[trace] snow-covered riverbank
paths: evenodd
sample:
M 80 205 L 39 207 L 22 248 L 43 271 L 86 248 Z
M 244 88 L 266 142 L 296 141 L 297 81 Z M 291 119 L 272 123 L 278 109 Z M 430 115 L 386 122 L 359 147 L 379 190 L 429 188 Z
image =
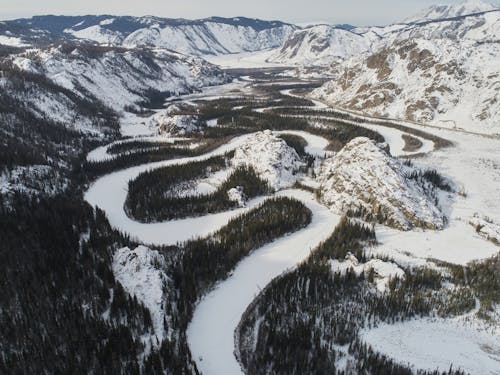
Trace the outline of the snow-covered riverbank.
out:
M 429 257 L 460 264 L 476 259 L 483 259 L 498 252 L 498 247 L 477 234 L 467 220 L 476 213 L 500 223 L 500 203 L 496 197 L 500 196 L 500 141 L 473 135 L 425 128 L 429 132 L 453 141 L 455 146 L 435 152 L 433 142 L 419 138 L 424 145 L 416 152 L 428 153 L 417 161 L 419 166 L 437 169 L 466 192 L 466 196 L 455 196 L 443 201 L 447 204 L 443 208 L 450 220 L 442 231 L 417 230 L 402 232 L 381 225 L 376 227 L 379 245 L 368 250 L 375 255 L 389 255 L 396 263 L 411 264 L 426 263 Z M 238 264 L 228 279 L 221 283 L 198 304 L 188 331 L 188 343 L 198 367 L 204 374 L 233 374 L 242 372 L 234 354 L 234 331 L 244 311 L 261 289 L 273 278 L 293 267 L 308 256 L 311 250 L 330 235 L 339 221 L 338 216 L 316 201 L 313 194 L 297 190 L 282 190 L 276 195 L 292 197 L 304 203 L 313 212 L 312 223 L 306 228 L 277 240 L 257 250 Z M 249 201 L 245 207 L 230 211 L 198 217 L 150 224 L 136 222 L 125 214 L 124 205 L 127 195 L 128 182 L 144 171 L 174 165 L 180 165 L 207 159 L 241 147 L 253 134 L 238 137 L 213 151 L 200 156 L 151 163 L 118 171 L 102 177 L 93 183 L 85 195 L 85 199 L 92 205 L 104 210 L 112 226 L 144 244 L 161 245 L 171 245 L 197 237 L 207 236 L 227 224 L 229 220 L 251 209 L 269 198 L 261 197 Z M 409 155 L 403 151 L 404 142 L 401 136 L 404 132 L 388 127 L 368 125 L 383 135 L 395 155 Z M 274 132 L 299 135 L 307 141 L 306 151 L 322 158 L 329 143 L 326 139 L 301 131 Z M 102 147 L 89 155 L 90 160 L 101 160 L 107 157 L 107 147 Z M 206 93 L 184 98 L 185 100 L 202 99 L 204 95 L 211 95 L 219 89 L 213 88 Z
M 305 228 L 288 236 L 279 239 L 257 250 L 248 257 L 241 261 L 228 279 L 221 283 L 198 304 L 191 323 L 188 329 L 188 341 L 193 357 L 203 374 L 234 375 L 242 372 L 239 364 L 233 354 L 234 350 L 234 332 L 243 313 L 259 292 L 263 288 L 275 277 L 281 274 L 306 258 L 313 249 L 330 235 L 340 220 L 340 216 L 334 214 L 325 207 L 317 202 L 312 194 L 297 190 L 285 190 L 277 195 L 299 199 L 313 214 L 311 224 Z

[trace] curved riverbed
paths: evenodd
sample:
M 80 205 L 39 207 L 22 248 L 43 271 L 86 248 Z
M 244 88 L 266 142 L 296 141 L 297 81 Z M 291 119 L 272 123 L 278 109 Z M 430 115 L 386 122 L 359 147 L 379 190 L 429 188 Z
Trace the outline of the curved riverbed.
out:
M 313 194 L 299 190 L 285 190 L 272 195 L 290 197 L 300 201 L 312 211 L 312 221 L 306 228 L 277 240 L 255 251 L 239 263 L 229 279 L 218 285 L 197 307 L 188 330 L 188 341 L 193 355 L 199 368 L 206 374 L 234 374 L 242 371 L 233 354 L 234 346 L 234 331 L 244 311 L 259 291 L 263 287 L 275 277 L 289 269 L 307 257 L 312 249 L 331 234 L 340 220 L 340 216 L 332 213 L 328 208 L 318 203 Z M 221 155 L 238 147 L 251 135 L 245 135 L 236 138 L 215 150 L 201 156 L 151 163 L 118 171 L 102 177 L 93 184 L 85 194 L 85 199 L 91 204 L 104 210 L 111 225 L 143 243 L 159 245 L 171 245 L 196 237 L 208 235 L 226 225 L 229 220 L 251 209 L 270 197 L 260 197 L 249 201 L 246 207 L 230 211 L 193 218 L 154 223 L 140 223 L 128 217 L 123 209 L 127 194 L 128 181 L 135 179 L 142 172 L 171 165 L 178 165 L 206 159 L 216 155 Z M 306 150 L 312 154 L 322 156 L 329 143 L 326 139 L 301 131 L 284 131 L 278 133 L 290 133 L 303 137 L 307 143 Z
M 297 190 L 286 190 L 276 194 L 297 199 L 310 209 L 313 215 L 311 224 L 303 229 L 290 235 L 281 238 L 255 251 L 249 256 L 242 260 L 228 279 L 221 283 L 200 302 L 196 308 L 193 318 L 188 328 L 188 343 L 199 370 L 204 374 L 232 375 L 242 373 L 240 366 L 233 354 L 235 346 L 234 337 L 234 332 L 245 310 L 262 288 L 266 286 L 272 279 L 304 260 L 319 243 L 326 240 L 340 221 L 340 216 L 334 214 L 327 208 L 316 201 L 313 194 Z
M 299 200 L 312 211 L 312 222 L 306 228 L 279 239 L 255 251 L 238 264 L 229 278 L 215 287 L 197 306 L 187 332 L 188 343 L 199 370 L 206 374 L 237 374 L 242 372 L 234 354 L 234 332 L 242 314 L 258 293 L 275 277 L 293 267 L 308 256 L 311 250 L 330 235 L 339 221 L 339 217 L 317 202 L 312 194 L 297 190 L 284 190 L 275 195 L 286 196 Z M 146 170 L 207 159 L 216 155 L 221 155 L 238 147 L 251 135 L 243 135 L 208 153 L 200 156 L 151 163 L 115 172 L 98 179 L 85 194 L 85 199 L 91 204 L 104 210 L 111 225 L 142 243 L 157 245 L 171 245 L 200 236 L 206 236 L 226 225 L 229 220 L 251 209 L 270 197 L 260 197 L 249 201 L 247 207 L 201 217 L 146 224 L 137 222 L 129 218 L 124 211 L 124 205 L 127 195 L 128 182 Z M 471 208 L 487 207 L 478 200 L 476 185 L 493 192 L 484 196 L 497 197 L 498 187 L 485 184 L 480 172 L 485 169 L 469 166 L 472 172 L 466 169 L 467 176 L 473 172 L 474 179 L 466 180 L 470 190 L 470 197 L 452 205 L 456 212 L 452 212 L 450 225 L 441 232 L 423 231 L 401 232 L 378 226 L 376 232 L 381 244 L 371 250 L 375 253 L 389 254 L 400 261 L 404 251 L 408 251 L 414 256 L 425 258 L 429 257 L 448 260 L 454 263 L 462 263 L 477 258 L 483 258 L 496 252 L 494 245 L 474 235 L 463 239 L 454 228 L 460 223 L 460 234 L 475 231 L 464 221 L 455 217 L 469 217 Z M 460 161 L 467 153 L 457 148 L 426 156 L 426 161 L 431 160 L 433 165 L 444 165 L 452 178 L 460 175 L 464 169 Z M 403 151 L 404 143 L 401 137 L 404 132 L 388 127 L 367 125 L 378 131 L 384 136 L 394 155 L 409 155 Z M 301 131 L 274 132 L 299 135 L 307 141 L 306 151 L 317 156 L 323 156 L 328 143 L 326 139 Z M 434 151 L 434 142 L 418 137 L 424 144 L 416 153 Z M 438 242 L 439 238 L 447 239 L 447 245 L 451 237 L 461 238 L 459 243 L 454 243 L 454 252 L 448 251 L 448 246 Z M 109 157 L 106 146 L 88 157 L 93 160 L 105 159 Z M 482 161 L 492 153 L 474 150 Z M 498 150 L 498 144 L 491 140 L 487 150 Z M 470 145 L 461 138 L 456 140 L 458 146 L 464 147 Z M 436 251 L 442 248 L 443 255 Z M 290 91 L 282 93 L 290 95 Z

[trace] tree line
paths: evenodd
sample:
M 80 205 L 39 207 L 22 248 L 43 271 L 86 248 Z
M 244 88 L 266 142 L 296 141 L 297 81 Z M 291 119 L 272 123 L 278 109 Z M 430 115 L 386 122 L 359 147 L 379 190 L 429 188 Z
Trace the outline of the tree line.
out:
M 221 185 L 213 193 L 205 194 L 195 194 L 184 196 L 177 196 L 174 189 L 185 181 L 184 176 L 179 177 L 178 171 L 187 172 L 191 168 L 191 164 L 171 168 L 166 168 L 167 172 L 163 170 L 148 172 L 148 178 L 141 178 L 141 174 L 136 180 L 129 182 L 129 191 L 125 206 L 127 213 L 133 218 L 142 222 L 156 222 L 181 218 L 198 216 L 230 210 L 238 207 L 239 203 L 231 199 L 228 194 L 229 190 L 236 187 L 241 187 L 245 200 L 270 193 L 271 189 L 268 183 L 260 178 L 252 167 L 246 166 L 238 166 Z M 216 166 L 211 163 L 209 171 L 205 169 L 205 174 L 192 174 L 189 179 L 207 177 L 216 170 Z M 191 181 L 191 186 L 196 186 L 196 180 Z M 161 176 L 155 180 L 152 175 Z
M 441 294 L 443 276 L 438 272 L 427 268 L 405 269 L 405 278 L 391 280 L 387 293 L 380 293 L 373 287 L 374 277 L 373 271 L 362 272 L 358 275 L 349 269 L 344 273 L 334 272 L 329 261 L 333 259 L 343 261 L 347 253 L 354 253 L 360 262 L 366 262 L 369 258 L 364 251 L 364 246 L 377 240 L 372 229 L 344 218 L 329 238 L 315 249 L 307 260 L 296 269 L 273 280 L 247 309 L 237 330 L 239 359 L 247 372 L 254 374 L 301 374 L 305 373 L 328 374 L 414 374 L 412 369 L 376 352 L 362 340 L 359 334 L 361 329 L 374 327 L 381 322 L 392 323 L 418 316 L 426 316 L 436 313 L 436 306 L 457 306 L 445 313 L 452 315 L 470 308 L 445 293 L 433 299 L 427 296 Z M 417 371 L 418 374 L 463 374 L 459 369 L 451 369 L 447 372 L 431 371 Z

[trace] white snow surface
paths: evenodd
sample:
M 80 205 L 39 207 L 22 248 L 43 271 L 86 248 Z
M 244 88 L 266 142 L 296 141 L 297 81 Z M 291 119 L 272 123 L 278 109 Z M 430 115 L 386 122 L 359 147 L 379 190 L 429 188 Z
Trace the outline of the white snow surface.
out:
M 334 214 L 321 204 L 317 203 L 313 195 L 304 191 L 286 190 L 277 194 L 301 200 L 313 213 L 311 225 L 290 235 L 281 238 L 257 250 L 238 264 L 230 277 L 203 298 L 196 308 L 193 318 L 188 328 L 188 343 L 199 370 L 204 374 L 230 375 L 241 374 L 242 370 L 234 355 L 234 333 L 244 311 L 264 286 L 284 271 L 294 268 L 296 264 L 305 259 L 320 242 L 327 239 L 340 220 L 340 216 Z
M 157 342 L 161 343 L 164 337 L 164 328 L 165 308 L 166 300 L 163 289 L 167 285 L 168 277 L 162 269 L 165 267 L 165 261 L 162 255 L 157 251 L 144 246 L 139 246 L 133 250 L 126 247 L 117 250 L 114 255 L 112 267 L 114 276 L 128 294 L 135 297 L 150 311 L 155 335 L 158 340 L 150 340 L 155 344 Z
M 288 64 L 329 66 L 332 62 L 345 59 L 359 54 L 371 50 L 372 41 L 364 35 L 349 31 L 330 25 L 318 25 L 294 31 L 284 42 L 282 47 L 269 57 L 267 61 Z
M 21 69 L 45 75 L 56 83 L 63 87 L 71 90 L 83 97 L 88 97 L 88 92 L 116 111 L 122 111 L 125 106 L 133 106 L 144 100 L 144 93 L 149 89 L 170 93 L 177 95 L 197 90 L 205 86 L 223 84 L 228 78 L 217 68 L 201 59 L 186 56 L 166 50 L 150 50 L 146 52 L 139 50 L 122 50 L 116 49 L 104 50 L 94 53 L 88 52 L 85 46 L 75 47 L 71 52 L 60 46 L 32 50 L 28 53 L 18 55 L 13 58 L 13 63 Z
M 415 370 L 436 370 L 447 372 L 451 364 L 454 370 L 460 369 L 471 374 L 498 375 L 500 371 L 500 335 L 496 333 L 490 333 L 465 325 L 460 320 L 424 319 L 391 324 L 381 324 L 376 329 L 361 331 L 361 339 L 371 345 L 375 350 L 392 358 L 397 362 L 408 364 Z
M 421 186 L 406 177 L 406 173 L 413 172 L 396 159 L 391 157 L 371 140 L 363 136 L 352 140 L 338 153 L 332 157 L 325 160 L 319 178 L 322 201 L 337 212 L 344 212 L 361 208 L 376 215 L 380 211 L 385 215 L 387 224 L 397 228 L 407 230 L 415 226 L 437 229 L 442 229 L 444 225 L 443 215 Z
M 405 272 L 396 264 L 392 262 L 388 262 L 378 259 L 372 259 L 364 263 L 359 263 L 358 259 L 353 254 L 349 253 L 343 262 L 335 259 L 329 261 L 332 271 L 344 275 L 349 269 L 358 275 L 362 273 L 368 274 L 372 269 L 374 273 L 374 282 L 376 287 L 380 292 L 384 292 L 387 289 L 390 279 L 395 277 L 404 278 Z
M 100 25 L 94 25 L 84 29 L 78 30 L 68 29 L 64 30 L 64 32 L 72 35 L 77 38 L 82 39 L 90 40 L 102 44 L 118 44 L 121 39 L 121 34 L 102 27 L 103 26 L 108 25 L 102 21 Z
M 473 226 L 478 234 L 495 243 L 500 244 L 500 225 L 494 222 L 487 217 L 480 217 L 477 213 L 469 220 L 469 224 Z
M 203 58 L 208 61 L 223 68 L 244 68 L 281 67 L 286 64 L 274 61 L 270 61 L 271 56 L 277 53 L 277 49 L 270 49 L 272 50 L 267 50 L 252 52 L 244 52 L 235 54 L 215 55 L 204 55 Z
M 382 39 L 373 46 L 373 53 L 365 53 L 334 65 L 330 70 L 333 80 L 313 92 L 314 96 L 331 104 L 379 116 L 406 119 L 449 128 L 463 129 L 488 134 L 500 134 L 500 94 L 498 83 L 500 72 L 500 47 L 497 42 L 500 38 L 500 10 L 451 20 L 408 25 L 377 30 Z

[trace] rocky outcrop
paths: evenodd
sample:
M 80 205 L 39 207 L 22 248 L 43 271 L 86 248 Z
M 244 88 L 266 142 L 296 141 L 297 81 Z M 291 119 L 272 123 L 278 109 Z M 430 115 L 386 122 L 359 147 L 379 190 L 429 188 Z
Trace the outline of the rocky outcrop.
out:
M 441 229 L 444 225 L 443 215 L 436 205 L 435 198 L 431 195 L 432 188 L 419 179 L 411 178 L 416 169 L 405 165 L 399 160 L 394 158 L 368 138 L 360 137 L 351 141 L 336 155 L 324 161 L 319 177 L 320 183 L 320 195 L 322 202 L 337 212 L 357 216 L 403 230 L 408 230 L 414 227 L 433 229 Z
M 235 167 L 243 165 L 252 167 L 261 178 L 267 181 L 274 190 L 278 190 L 290 187 L 296 182 L 297 178 L 296 174 L 304 164 L 295 150 L 289 146 L 285 141 L 274 134 L 271 131 L 267 130 L 253 134 L 236 150 L 232 163 Z

